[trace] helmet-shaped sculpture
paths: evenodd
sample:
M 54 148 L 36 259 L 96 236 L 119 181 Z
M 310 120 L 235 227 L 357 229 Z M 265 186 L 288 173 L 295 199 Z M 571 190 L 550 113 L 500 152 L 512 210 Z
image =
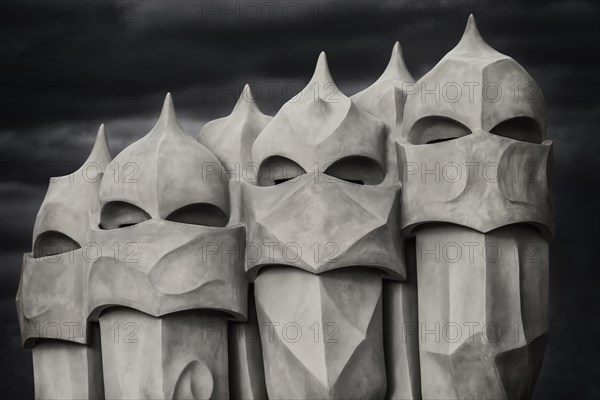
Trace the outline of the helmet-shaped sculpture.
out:
M 329 72 L 325 54 L 321 53 L 313 76 L 305 89 L 284 105 L 259 135 L 252 148 L 253 161 L 259 166 L 257 185 L 245 184 L 243 190 L 248 239 L 246 269 L 250 279 L 255 279 L 255 293 L 258 319 L 262 326 L 273 326 L 273 332 L 261 332 L 268 394 L 272 398 L 376 398 L 385 394 L 386 378 L 383 355 L 382 296 L 382 276 L 402 280 L 405 274 L 397 228 L 398 183 L 392 146 L 388 146 L 387 128 L 383 122 L 357 106 L 337 88 Z M 325 337 L 315 341 L 312 330 Z M 293 321 L 292 326 L 278 321 Z
M 111 158 L 102 124 L 99 130 L 91 153 L 81 168 L 69 175 L 52 178 L 45 197 L 36 218 L 33 237 L 33 252 L 23 256 L 22 274 L 16 301 L 24 346 L 32 347 L 36 398 L 103 398 L 103 381 L 101 367 L 100 343 L 96 324 L 88 324 L 86 304 L 89 248 L 91 228 L 98 224 L 100 211 L 98 195 L 101 179 Z M 64 379 L 65 375 L 72 378 L 68 380 Z
M 227 362 L 227 345 L 222 336 L 226 334 L 227 318 L 244 319 L 246 314 L 246 283 L 243 274 L 243 258 L 239 253 L 244 247 L 245 228 L 239 223 L 228 225 L 230 212 L 228 183 L 217 171 L 222 169 L 220 162 L 210 151 L 183 131 L 176 118 L 171 96 L 167 95 L 160 118 L 151 132 L 122 151 L 111 163 L 100 187 L 101 215 L 99 227 L 92 233 L 103 252 L 95 261 L 90 272 L 88 309 L 93 319 L 99 318 L 102 337 L 106 395 L 112 398 L 222 398 L 228 396 Z M 128 327 L 136 332 L 139 345 L 131 346 L 127 340 L 112 341 L 115 326 Z
M 544 141 L 546 124 L 544 101 L 538 87 L 524 69 L 513 59 L 496 51 L 483 41 L 471 15 L 462 39 L 434 68 L 417 82 L 417 90 L 407 101 L 399 148 L 403 173 L 402 212 L 401 224 L 407 234 L 416 234 L 419 306 L 421 370 L 424 398 L 521 398 L 530 396 L 543 358 L 547 330 L 548 282 L 548 240 L 553 228 L 548 175 L 552 142 Z M 440 334 L 450 331 L 439 341 Z

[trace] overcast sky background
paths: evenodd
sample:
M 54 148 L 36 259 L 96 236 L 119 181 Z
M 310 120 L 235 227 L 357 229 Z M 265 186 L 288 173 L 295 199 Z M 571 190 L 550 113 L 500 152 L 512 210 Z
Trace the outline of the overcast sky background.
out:
M 21 253 L 30 251 L 34 218 L 43 198 L 50 177 L 67 174 L 78 168 L 90 151 L 99 124 L 105 123 L 113 155 L 149 131 L 158 115 L 165 93 L 171 91 L 183 126 L 194 136 L 206 121 L 229 114 L 244 83 L 252 83 L 260 108 L 271 115 L 309 81 L 319 51 L 326 50 L 332 75 L 343 92 L 350 95 L 368 86 L 385 69 L 394 41 L 401 41 L 407 65 L 416 79 L 422 76 L 459 40 L 469 13 L 474 12 L 482 35 L 490 45 L 520 62 L 541 86 L 548 104 L 548 137 L 554 141 L 554 189 L 556 237 L 551 246 L 551 305 L 549 346 L 534 398 L 600 398 L 600 344 L 598 238 L 600 102 L 598 98 L 600 3 L 593 1 L 558 2 L 554 1 L 431 2 L 371 1 L 271 1 L 218 3 L 183 1 L 114 2 L 86 1 L 77 2 L 3 2 L 0 6 L 0 43 L 3 96 L 0 123 L 0 247 L 2 251 L 0 270 L 0 394 L 33 398 L 31 351 L 21 350 L 14 301 L 19 279 Z

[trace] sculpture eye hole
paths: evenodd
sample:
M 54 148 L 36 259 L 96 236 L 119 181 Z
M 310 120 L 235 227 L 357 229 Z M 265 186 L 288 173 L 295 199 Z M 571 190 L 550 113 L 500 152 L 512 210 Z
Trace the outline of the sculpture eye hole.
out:
M 215 227 L 224 227 L 227 225 L 229 218 L 219 207 L 208 203 L 195 203 L 180 208 L 172 212 L 166 219 L 166 220 L 174 222 Z
M 277 185 L 288 181 L 294 178 L 282 178 L 280 179 L 274 179 L 274 185 Z
M 423 118 L 416 122 L 409 134 L 409 142 L 413 144 L 432 144 L 455 139 L 468 135 L 471 133 L 467 127 L 459 122 L 450 118 L 437 116 L 432 116 Z
M 299 165 L 295 162 L 285 157 L 277 156 L 272 156 L 263 161 L 259 169 L 257 182 L 258 186 L 272 186 L 284 183 L 293 179 L 306 173 L 306 171 Z
M 539 124 L 533 119 L 529 117 L 516 117 L 503 121 L 490 130 L 491 133 L 504 137 L 516 140 L 534 143 L 541 143 L 543 140 L 542 130 Z
M 138 224 L 147 220 L 151 219 L 150 215 L 140 208 L 130 203 L 117 201 L 111 202 L 104 205 L 101 212 L 100 223 L 100 228 L 107 230 L 122 228 Z
M 362 156 L 349 156 L 336 161 L 325 170 L 324 173 L 330 176 L 349 182 L 362 185 L 373 185 L 381 183 L 385 176 L 385 171 L 378 162 L 371 158 Z
M 428 141 L 426 144 L 430 144 L 439 143 L 452 140 L 456 138 L 443 138 L 441 139 L 437 139 Z
M 54 231 L 45 231 L 36 238 L 33 249 L 33 257 L 38 258 L 47 256 L 51 256 L 68 252 L 81 248 L 81 246 L 72 238 L 60 232 Z

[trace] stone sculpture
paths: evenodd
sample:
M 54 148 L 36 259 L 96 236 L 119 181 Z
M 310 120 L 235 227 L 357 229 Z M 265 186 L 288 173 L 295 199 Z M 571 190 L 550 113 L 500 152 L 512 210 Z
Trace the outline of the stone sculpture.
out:
M 16 299 L 24 346 L 33 348 L 36 398 L 166 398 L 305 399 L 390 398 L 530 398 L 541 366 L 548 328 L 548 242 L 554 233 L 549 189 L 552 143 L 545 140 L 545 104 L 538 87 L 519 64 L 484 43 L 471 16 L 462 39 L 432 70 L 416 82 L 406 68 L 398 42 L 383 75 L 369 87 L 349 98 L 340 92 L 332 78 L 323 52 L 308 85 L 271 117 L 260 112 L 247 85 L 231 115 L 205 124 L 195 140 L 180 127 L 169 93 L 154 129 L 112 159 L 102 125 L 91 153 L 81 170 L 52 180 L 35 222 L 32 252 L 24 255 L 21 281 Z
M 545 140 L 545 104 L 538 87 L 524 69 L 511 58 L 496 51 L 483 41 L 471 15 L 462 39 L 435 67 L 417 82 L 417 94 L 408 98 L 398 146 L 405 175 L 402 199 L 401 226 L 416 237 L 419 322 L 421 327 L 420 354 L 421 376 L 429 379 L 422 386 L 424 398 L 530 398 L 542 362 L 546 339 L 548 310 L 548 242 L 553 230 L 549 183 L 551 142 Z M 428 96 L 423 92 L 434 85 L 454 85 L 458 83 L 470 83 L 473 96 Z M 440 180 L 436 170 L 445 177 Z

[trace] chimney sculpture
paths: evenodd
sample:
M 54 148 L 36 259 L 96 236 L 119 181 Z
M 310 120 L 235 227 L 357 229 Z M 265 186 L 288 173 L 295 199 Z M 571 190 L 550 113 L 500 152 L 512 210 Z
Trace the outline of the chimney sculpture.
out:
M 496 51 L 483 41 L 471 15 L 461 41 L 435 67 L 417 82 L 416 93 L 407 99 L 399 148 L 403 178 L 401 225 L 405 233 L 416 237 L 421 380 L 424 398 L 530 398 L 542 363 L 548 326 L 548 244 L 553 228 L 549 182 L 552 142 L 544 140 L 546 127 L 545 104 L 539 88 L 523 68 L 511 58 Z
M 349 98 L 339 91 L 322 52 L 308 85 L 271 117 L 260 112 L 247 84 L 230 116 L 206 123 L 195 140 L 179 126 L 169 93 L 154 129 L 111 159 L 102 125 L 92 153 L 80 171 L 52 181 L 35 222 L 32 253 L 24 255 L 17 304 L 24 346 L 33 348 L 36 398 L 309 399 L 530 398 L 542 364 L 548 328 L 548 243 L 553 234 L 550 182 L 552 143 L 546 140 L 545 103 L 537 84 L 517 62 L 493 49 L 481 39 L 471 15 L 462 39 L 431 71 L 415 82 L 405 65 L 398 42 L 383 74 L 369 87 Z

